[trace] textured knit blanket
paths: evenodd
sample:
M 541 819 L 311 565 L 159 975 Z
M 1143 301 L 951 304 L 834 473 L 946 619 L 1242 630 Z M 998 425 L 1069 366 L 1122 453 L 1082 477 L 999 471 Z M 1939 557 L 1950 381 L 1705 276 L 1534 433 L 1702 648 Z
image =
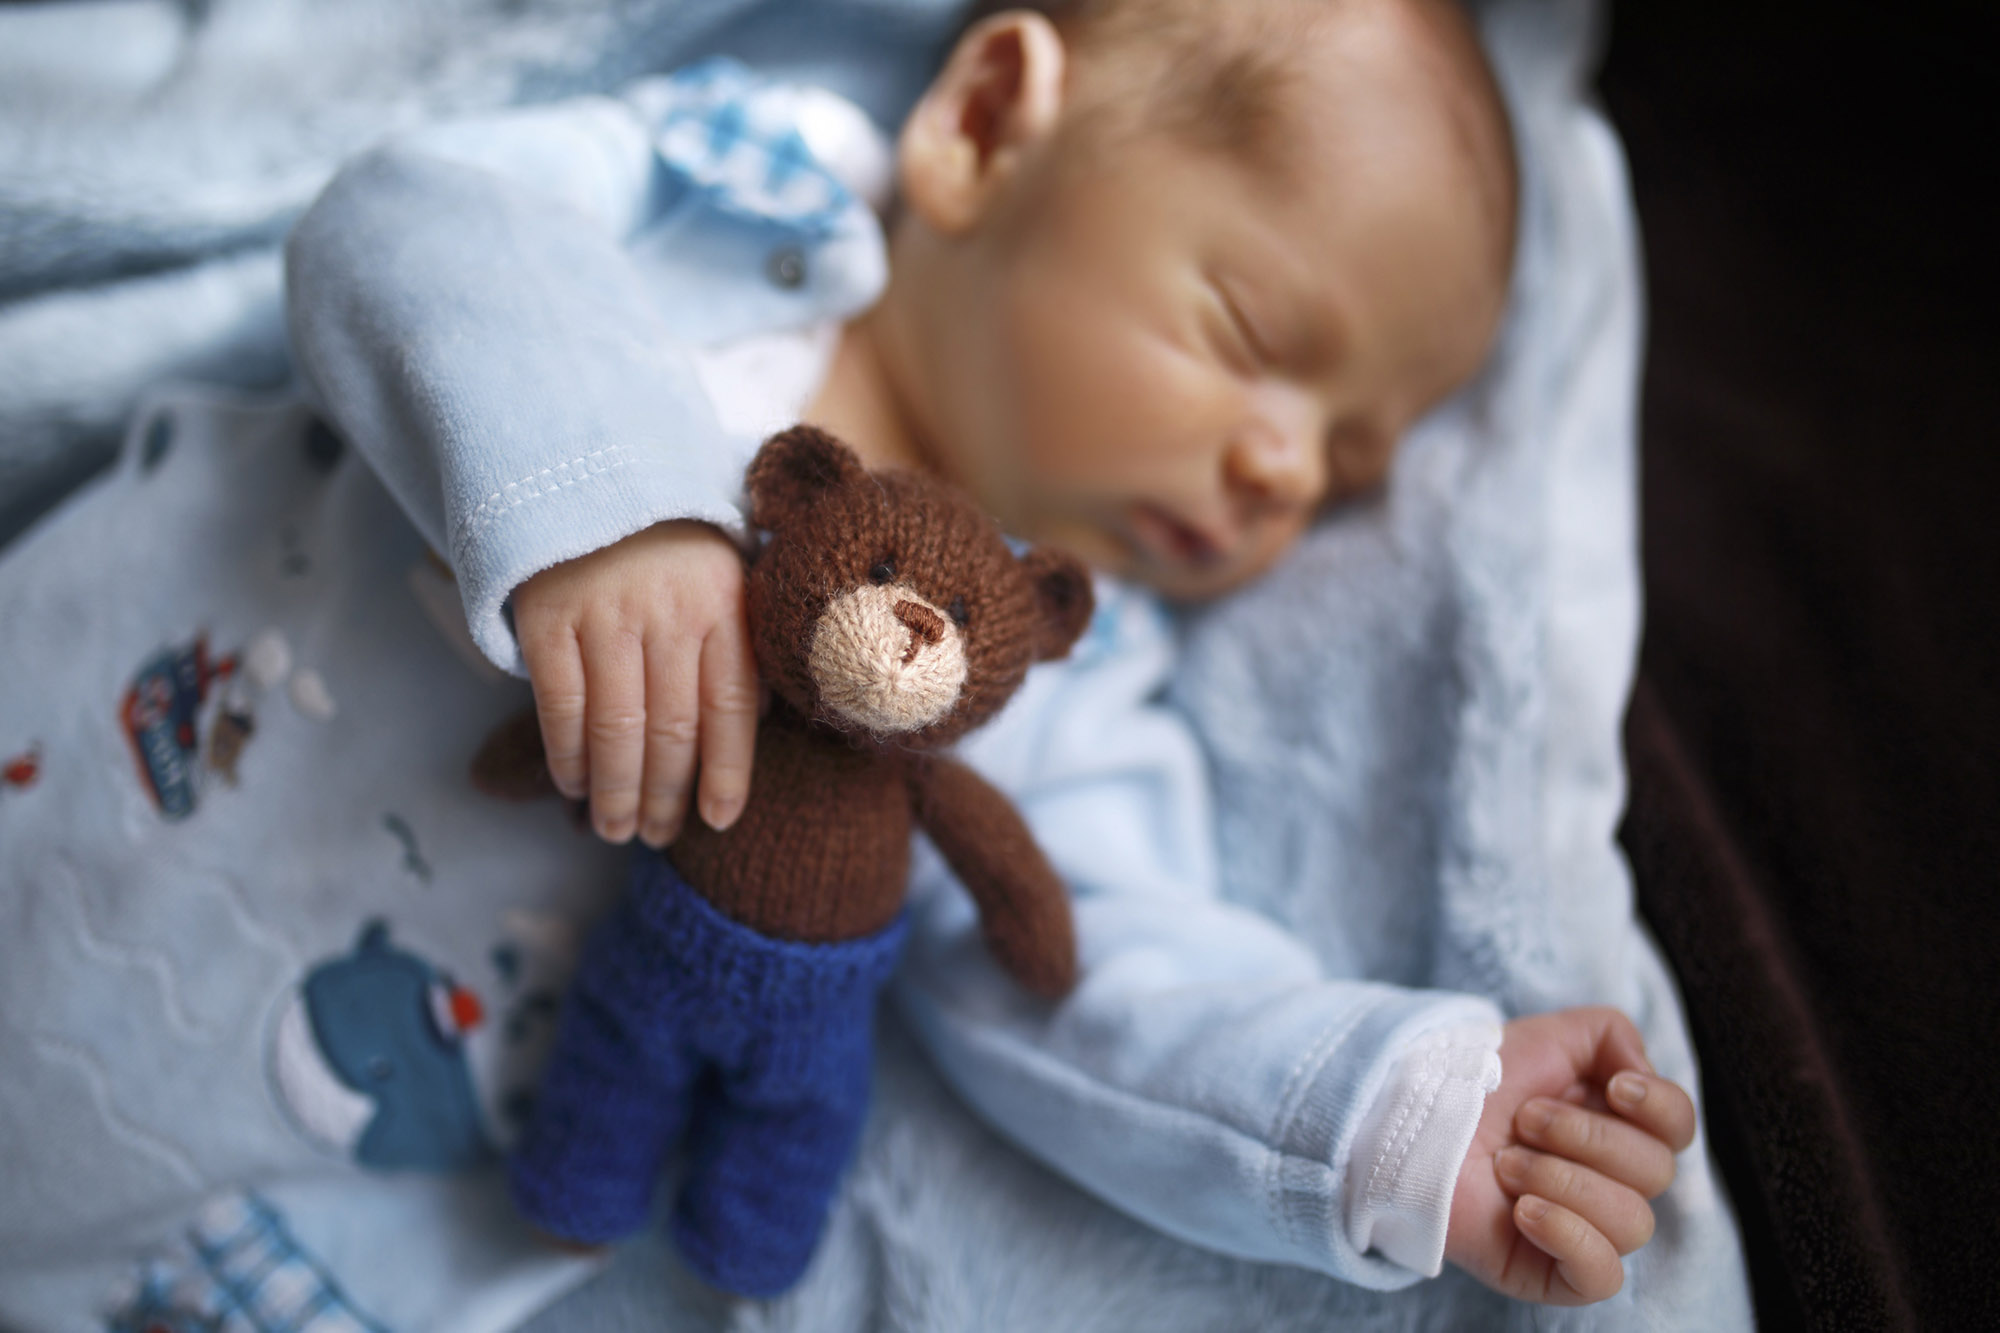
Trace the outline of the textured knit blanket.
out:
M 599 1269 L 540 1250 L 512 1219 L 490 1167 L 492 1128 L 517 1115 L 575 934 L 619 880 L 619 860 L 548 807 L 525 817 L 481 803 L 463 781 L 464 756 L 522 692 L 479 671 L 415 534 L 359 463 L 292 403 L 145 388 L 166 374 L 245 386 L 281 381 L 274 243 L 338 158 L 388 131 L 459 110 L 601 88 L 723 48 L 836 87 L 890 121 L 926 70 L 955 6 L 916 0 L 814 4 L 369 2 L 322 7 L 121 1 L 7 8 L 0 18 L 0 519 L 17 525 L 123 443 L 115 468 L 0 552 L 0 1068 L 0 1324 L 30 1329 L 190 1327 L 233 1313 L 257 1329 L 649 1328 L 835 1329 L 1731 1326 L 1745 1311 L 1734 1234 L 1699 1152 L 1615 1303 L 1573 1316 L 1509 1307 L 1453 1274 L 1392 1295 L 1207 1254 L 1147 1232 L 983 1130 L 887 1019 L 875 1112 L 821 1257 L 798 1292 L 770 1306 L 727 1304 L 694 1287 L 657 1242 L 639 1242 Z M 1489 373 L 1412 437 L 1387 494 L 1326 524 L 1282 573 L 1189 624 L 1177 696 L 1212 752 L 1231 892 L 1286 921 L 1344 973 L 1481 991 L 1515 1012 L 1599 1000 L 1633 1011 L 1664 1074 L 1694 1078 L 1677 998 L 1636 922 L 1611 833 L 1622 798 L 1617 729 L 1638 629 L 1632 462 L 1639 309 L 1632 221 L 1616 142 L 1586 101 L 1594 9 L 1580 0 L 1506 0 L 1481 12 L 1524 144 L 1526 221 L 1513 315 Z

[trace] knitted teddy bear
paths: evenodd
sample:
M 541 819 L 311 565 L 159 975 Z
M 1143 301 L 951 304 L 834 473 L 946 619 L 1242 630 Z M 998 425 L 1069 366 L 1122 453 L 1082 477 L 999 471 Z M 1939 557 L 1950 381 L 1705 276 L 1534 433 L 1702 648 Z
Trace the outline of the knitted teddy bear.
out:
M 1038 549 L 1016 558 L 992 520 L 939 480 L 900 470 L 869 474 L 844 444 L 805 425 L 768 440 L 747 473 L 751 523 L 770 535 L 746 574 L 746 601 L 757 666 L 774 699 L 759 728 L 749 805 L 723 833 L 693 822 L 664 854 L 642 853 L 622 904 L 585 950 L 530 1125 L 511 1165 L 514 1197 L 533 1222 L 557 1236 L 594 1245 L 642 1226 L 670 1152 L 685 1140 L 689 1155 L 670 1227 L 684 1258 L 714 1286 L 748 1295 L 773 1296 L 797 1282 L 815 1250 L 836 1186 L 860 1134 L 870 1081 L 872 1011 L 907 929 L 903 910 L 913 827 L 924 829 L 976 902 L 991 953 L 1031 993 L 1056 999 L 1074 983 L 1074 943 L 1066 893 L 1010 802 L 968 769 L 936 752 L 989 717 L 1016 691 L 1032 662 L 1065 656 L 1091 615 L 1086 573 L 1070 558 Z

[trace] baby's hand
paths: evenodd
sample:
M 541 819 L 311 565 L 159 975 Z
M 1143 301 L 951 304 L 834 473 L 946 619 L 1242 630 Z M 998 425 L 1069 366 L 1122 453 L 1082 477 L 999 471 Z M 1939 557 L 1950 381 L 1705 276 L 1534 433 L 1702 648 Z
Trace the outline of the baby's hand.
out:
M 720 830 L 736 820 L 747 798 L 759 707 L 755 666 L 747 638 L 741 557 L 725 536 L 705 523 L 678 521 L 654 525 L 611 546 L 542 571 L 514 590 L 514 625 L 534 689 L 550 773 L 558 789 L 574 800 L 589 796 L 594 828 L 606 840 L 622 844 L 636 833 L 652 847 L 664 847 L 680 832 L 699 760 L 699 811 L 705 823 Z
M 1648 1202 L 1666 1189 L 1675 1176 L 1674 1154 L 1692 1144 L 1697 1120 L 1687 1092 L 1651 1072 L 1640 1036 L 1630 1020 L 1613 1008 L 1580 1008 L 1515 1020 L 1503 1030 L 1501 1085 L 1488 1098 L 1452 1199 L 1445 1256 L 1503 1295 L 1538 1302 L 1576 1306 L 1608 1298 L 1623 1286 L 1622 1256 L 1643 1246 L 1653 1235 L 1654 1219 Z

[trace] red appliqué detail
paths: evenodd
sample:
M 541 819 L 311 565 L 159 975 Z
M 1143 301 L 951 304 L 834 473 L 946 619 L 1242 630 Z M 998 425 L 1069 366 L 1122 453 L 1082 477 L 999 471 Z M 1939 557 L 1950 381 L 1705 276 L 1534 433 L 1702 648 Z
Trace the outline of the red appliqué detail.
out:
M 469 1031 L 480 1024 L 484 1018 L 483 1004 L 475 993 L 468 989 L 453 986 L 449 994 L 450 1011 L 456 1029 L 461 1032 Z
M 40 776 L 40 748 L 37 743 L 27 751 L 0 764 L 0 779 L 9 787 L 24 789 L 32 785 Z

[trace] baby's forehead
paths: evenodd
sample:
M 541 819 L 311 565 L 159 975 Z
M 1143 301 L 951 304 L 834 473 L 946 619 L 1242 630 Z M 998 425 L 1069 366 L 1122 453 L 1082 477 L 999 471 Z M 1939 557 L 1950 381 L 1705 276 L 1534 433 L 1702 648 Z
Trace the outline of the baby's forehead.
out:
M 1474 27 L 1455 0 L 1096 0 L 1048 0 L 1041 6 L 1060 22 L 1072 47 L 1073 81 L 1085 118 L 1121 122 L 1127 130 L 1164 130 L 1272 173 L 1325 171 L 1329 164 L 1314 154 L 1313 110 L 1360 86 L 1381 100 L 1431 108 L 1451 126 L 1451 141 L 1470 166 L 1510 200 L 1514 165 L 1507 111 Z
M 1474 27 L 1453 0 L 1354 0 L 1297 4 L 1287 0 L 1252 0 L 1238 10 L 1272 16 L 1245 23 L 1207 59 L 1209 80 L 1201 112 L 1220 146 L 1280 197 L 1382 186 L 1384 177 L 1424 172 L 1453 199 L 1474 201 L 1477 209 L 1453 209 L 1480 230 L 1485 268 L 1504 282 L 1512 257 L 1518 182 L 1511 127 L 1505 103 Z

